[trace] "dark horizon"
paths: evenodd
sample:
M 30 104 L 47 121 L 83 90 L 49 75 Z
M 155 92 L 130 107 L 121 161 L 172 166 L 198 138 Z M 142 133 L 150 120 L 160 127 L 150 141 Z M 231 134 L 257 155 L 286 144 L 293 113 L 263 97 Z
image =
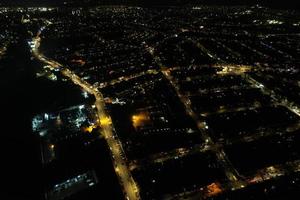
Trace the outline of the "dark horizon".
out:
M 26 0 L 24 1 L 20 0 L 2 0 L 0 6 L 60 6 L 102 6 L 108 5 L 143 6 L 191 6 L 195 5 L 212 6 L 216 5 L 219 6 L 248 6 L 259 5 L 272 8 L 285 9 L 297 9 L 297 2 L 290 0 L 285 1 L 275 2 L 268 0 L 232 0 L 228 1 L 224 0 L 168 0 L 160 1 L 162 0 L 155 0 L 151 1 L 147 0 L 100 0 L 102 1 L 96 0 L 64 0 L 66 1 L 60 0 Z

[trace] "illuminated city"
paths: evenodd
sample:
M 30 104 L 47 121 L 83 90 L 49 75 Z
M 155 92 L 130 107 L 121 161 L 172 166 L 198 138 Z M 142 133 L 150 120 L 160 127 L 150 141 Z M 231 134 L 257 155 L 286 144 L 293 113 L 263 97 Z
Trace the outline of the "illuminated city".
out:
M 23 4 L 17 1 L 4 1 L 0 5 L 0 67 L 4 120 L 2 125 L 5 165 L 3 173 L 9 175 L 4 180 L 5 185 L 3 199 L 12 200 L 100 200 L 253 200 L 261 199 L 272 200 L 300 199 L 300 11 L 290 7 L 280 9 L 261 4 L 245 5 L 207 4 L 195 2 L 161 5 L 135 1 L 103 3 L 92 0 L 55 2 L 39 2 L 34 0 Z

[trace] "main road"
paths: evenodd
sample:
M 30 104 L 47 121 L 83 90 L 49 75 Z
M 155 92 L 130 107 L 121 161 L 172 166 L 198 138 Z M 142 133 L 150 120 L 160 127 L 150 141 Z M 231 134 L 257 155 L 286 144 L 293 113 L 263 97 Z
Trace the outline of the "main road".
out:
M 90 84 L 78 76 L 70 70 L 59 63 L 46 57 L 39 52 L 39 48 L 41 40 L 39 36 L 33 38 L 31 51 L 34 56 L 43 63 L 47 64 L 50 69 L 59 71 L 66 77 L 71 80 L 74 84 L 78 85 L 85 91 L 90 94 L 94 96 L 96 100 L 95 103 L 96 108 L 99 119 L 99 123 L 101 127 L 101 133 L 105 138 L 110 149 L 114 166 L 115 171 L 118 176 L 121 185 L 126 196 L 126 200 L 136 200 L 140 199 L 138 187 L 133 178 L 129 169 L 128 168 L 124 151 L 123 150 L 121 142 L 115 134 L 111 120 L 111 117 L 107 113 L 105 109 L 105 105 L 103 96 L 101 92 Z

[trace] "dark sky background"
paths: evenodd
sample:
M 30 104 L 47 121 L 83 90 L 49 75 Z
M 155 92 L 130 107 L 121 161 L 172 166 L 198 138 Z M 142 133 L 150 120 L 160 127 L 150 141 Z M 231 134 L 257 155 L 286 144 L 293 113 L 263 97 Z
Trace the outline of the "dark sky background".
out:
M 71 5 L 96 5 L 94 4 L 101 5 L 116 4 L 145 5 L 181 5 L 190 4 L 217 5 L 253 5 L 258 3 L 269 7 L 284 8 L 292 8 L 296 9 L 298 4 L 299 4 L 298 0 L 240 0 L 0 0 L 0 4 L 5 5 L 17 5 L 28 6 L 51 5 L 63 5 L 64 2 L 68 2 Z

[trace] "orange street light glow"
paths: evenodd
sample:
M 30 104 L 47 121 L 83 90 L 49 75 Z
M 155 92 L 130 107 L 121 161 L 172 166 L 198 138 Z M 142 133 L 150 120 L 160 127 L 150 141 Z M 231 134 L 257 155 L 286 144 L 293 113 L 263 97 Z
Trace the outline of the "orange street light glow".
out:
M 110 117 L 103 117 L 105 118 L 100 118 L 100 125 L 105 126 L 113 124 L 112 123 L 112 121 Z
M 86 62 L 84 60 L 80 59 L 72 59 L 71 62 L 76 63 L 82 66 L 86 64 Z
M 213 196 L 218 194 L 222 192 L 222 189 L 220 184 L 218 183 L 213 183 L 207 186 L 208 196 Z
M 218 194 L 222 192 L 222 191 L 221 187 L 219 183 L 213 183 L 207 186 L 208 195 L 207 193 L 208 196 L 213 196 Z
M 95 125 L 91 125 L 89 126 L 84 128 L 84 131 L 90 133 L 92 132 L 95 127 L 96 129 L 96 126 Z
M 150 119 L 148 115 L 149 114 L 145 112 L 141 112 L 141 113 L 132 116 L 132 121 L 134 128 L 136 128 L 143 125 L 144 124 L 150 121 Z

